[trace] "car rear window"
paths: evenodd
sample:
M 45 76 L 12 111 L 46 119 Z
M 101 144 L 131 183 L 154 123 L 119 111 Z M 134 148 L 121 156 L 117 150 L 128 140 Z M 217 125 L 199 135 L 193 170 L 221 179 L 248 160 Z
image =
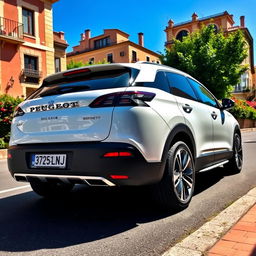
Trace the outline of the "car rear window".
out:
M 116 69 L 112 70 L 98 71 L 90 71 L 90 68 L 88 68 L 89 71 L 82 73 L 67 75 L 62 76 L 62 77 L 57 79 L 53 79 L 49 81 L 45 80 L 40 88 L 36 90 L 36 91 L 26 99 L 31 99 L 53 95 L 58 95 L 66 93 L 97 90 L 124 87 L 129 87 L 140 71 L 136 69 L 126 68 Z

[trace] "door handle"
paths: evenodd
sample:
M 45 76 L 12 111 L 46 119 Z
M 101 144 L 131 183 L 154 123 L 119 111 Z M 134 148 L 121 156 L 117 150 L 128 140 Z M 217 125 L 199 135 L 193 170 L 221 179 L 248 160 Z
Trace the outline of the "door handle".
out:
M 193 109 L 189 104 L 184 104 L 182 107 L 185 112 L 187 113 L 191 113 Z
M 213 111 L 211 114 L 212 117 L 215 121 L 218 115 Z

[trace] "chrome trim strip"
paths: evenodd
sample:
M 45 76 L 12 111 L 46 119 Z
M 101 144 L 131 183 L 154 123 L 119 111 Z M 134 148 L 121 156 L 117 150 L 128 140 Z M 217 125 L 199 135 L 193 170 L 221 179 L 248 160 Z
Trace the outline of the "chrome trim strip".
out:
M 93 186 L 105 186 L 103 185 L 92 185 L 88 182 L 86 181 L 93 180 L 100 180 L 104 182 L 107 186 L 116 186 L 115 184 L 106 179 L 102 177 L 94 176 L 82 176 L 64 175 L 54 175 L 36 174 L 30 174 L 18 173 L 13 175 L 16 180 L 16 176 L 19 177 L 17 176 L 25 177 L 27 180 L 27 177 L 35 177 L 44 179 L 47 178 L 51 178 L 68 179 L 79 179 L 85 181 L 88 185 Z
M 219 163 L 209 167 L 199 170 L 199 172 L 204 172 L 215 168 L 225 164 L 229 162 L 229 160 L 225 160 L 225 161 Z

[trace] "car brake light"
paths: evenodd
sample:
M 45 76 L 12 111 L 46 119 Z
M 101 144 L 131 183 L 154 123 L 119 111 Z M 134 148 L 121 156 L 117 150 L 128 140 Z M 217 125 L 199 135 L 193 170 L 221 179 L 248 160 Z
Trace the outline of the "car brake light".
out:
M 130 178 L 126 175 L 111 175 L 109 176 L 113 179 L 127 179 Z
M 155 97 L 155 93 L 139 91 L 130 91 L 126 92 L 118 92 L 104 95 L 99 97 L 92 102 L 89 106 L 93 108 L 103 107 L 124 106 L 147 106 L 145 102 L 149 102 L 150 101 Z
M 105 157 L 130 157 L 134 155 L 130 152 L 109 152 L 107 153 L 106 153 L 102 156 Z
M 86 73 L 92 71 L 88 68 L 85 68 L 76 70 L 70 71 L 68 71 L 64 73 L 63 72 L 63 76 L 68 76 L 81 73 Z

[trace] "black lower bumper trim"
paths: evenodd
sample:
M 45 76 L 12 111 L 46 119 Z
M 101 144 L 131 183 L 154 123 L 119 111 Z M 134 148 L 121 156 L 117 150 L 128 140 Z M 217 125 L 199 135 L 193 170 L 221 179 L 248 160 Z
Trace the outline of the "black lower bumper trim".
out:
M 52 175 L 77 177 L 81 176 L 98 177 L 108 180 L 112 183 L 119 186 L 126 185 L 144 185 L 156 183 L 160 181 L 163 175 L 164 169 L 164 164 L 160 162 L 158 163 L 150 163 L 146 161 L 142 155 L 134 146 L 124 143 L 115 143 L 94 142 L 90 143 L 61 143 L 33 144 L 12 146 L 7 150 L 10 157 L 8 160 L 8 165 L 10 173 L 19 177 L 18 174 L 33 175 Z M 67 164 L 65 169 L 49 168 L 31 168 L 31 158 L 32 154 L 67 154 Z M 122 152 L 127 151 L 132 153 L 132 156 L 126 157 L 102 157 L 109 152 Z M 116 178 L 114 180 L 111 176 Z

